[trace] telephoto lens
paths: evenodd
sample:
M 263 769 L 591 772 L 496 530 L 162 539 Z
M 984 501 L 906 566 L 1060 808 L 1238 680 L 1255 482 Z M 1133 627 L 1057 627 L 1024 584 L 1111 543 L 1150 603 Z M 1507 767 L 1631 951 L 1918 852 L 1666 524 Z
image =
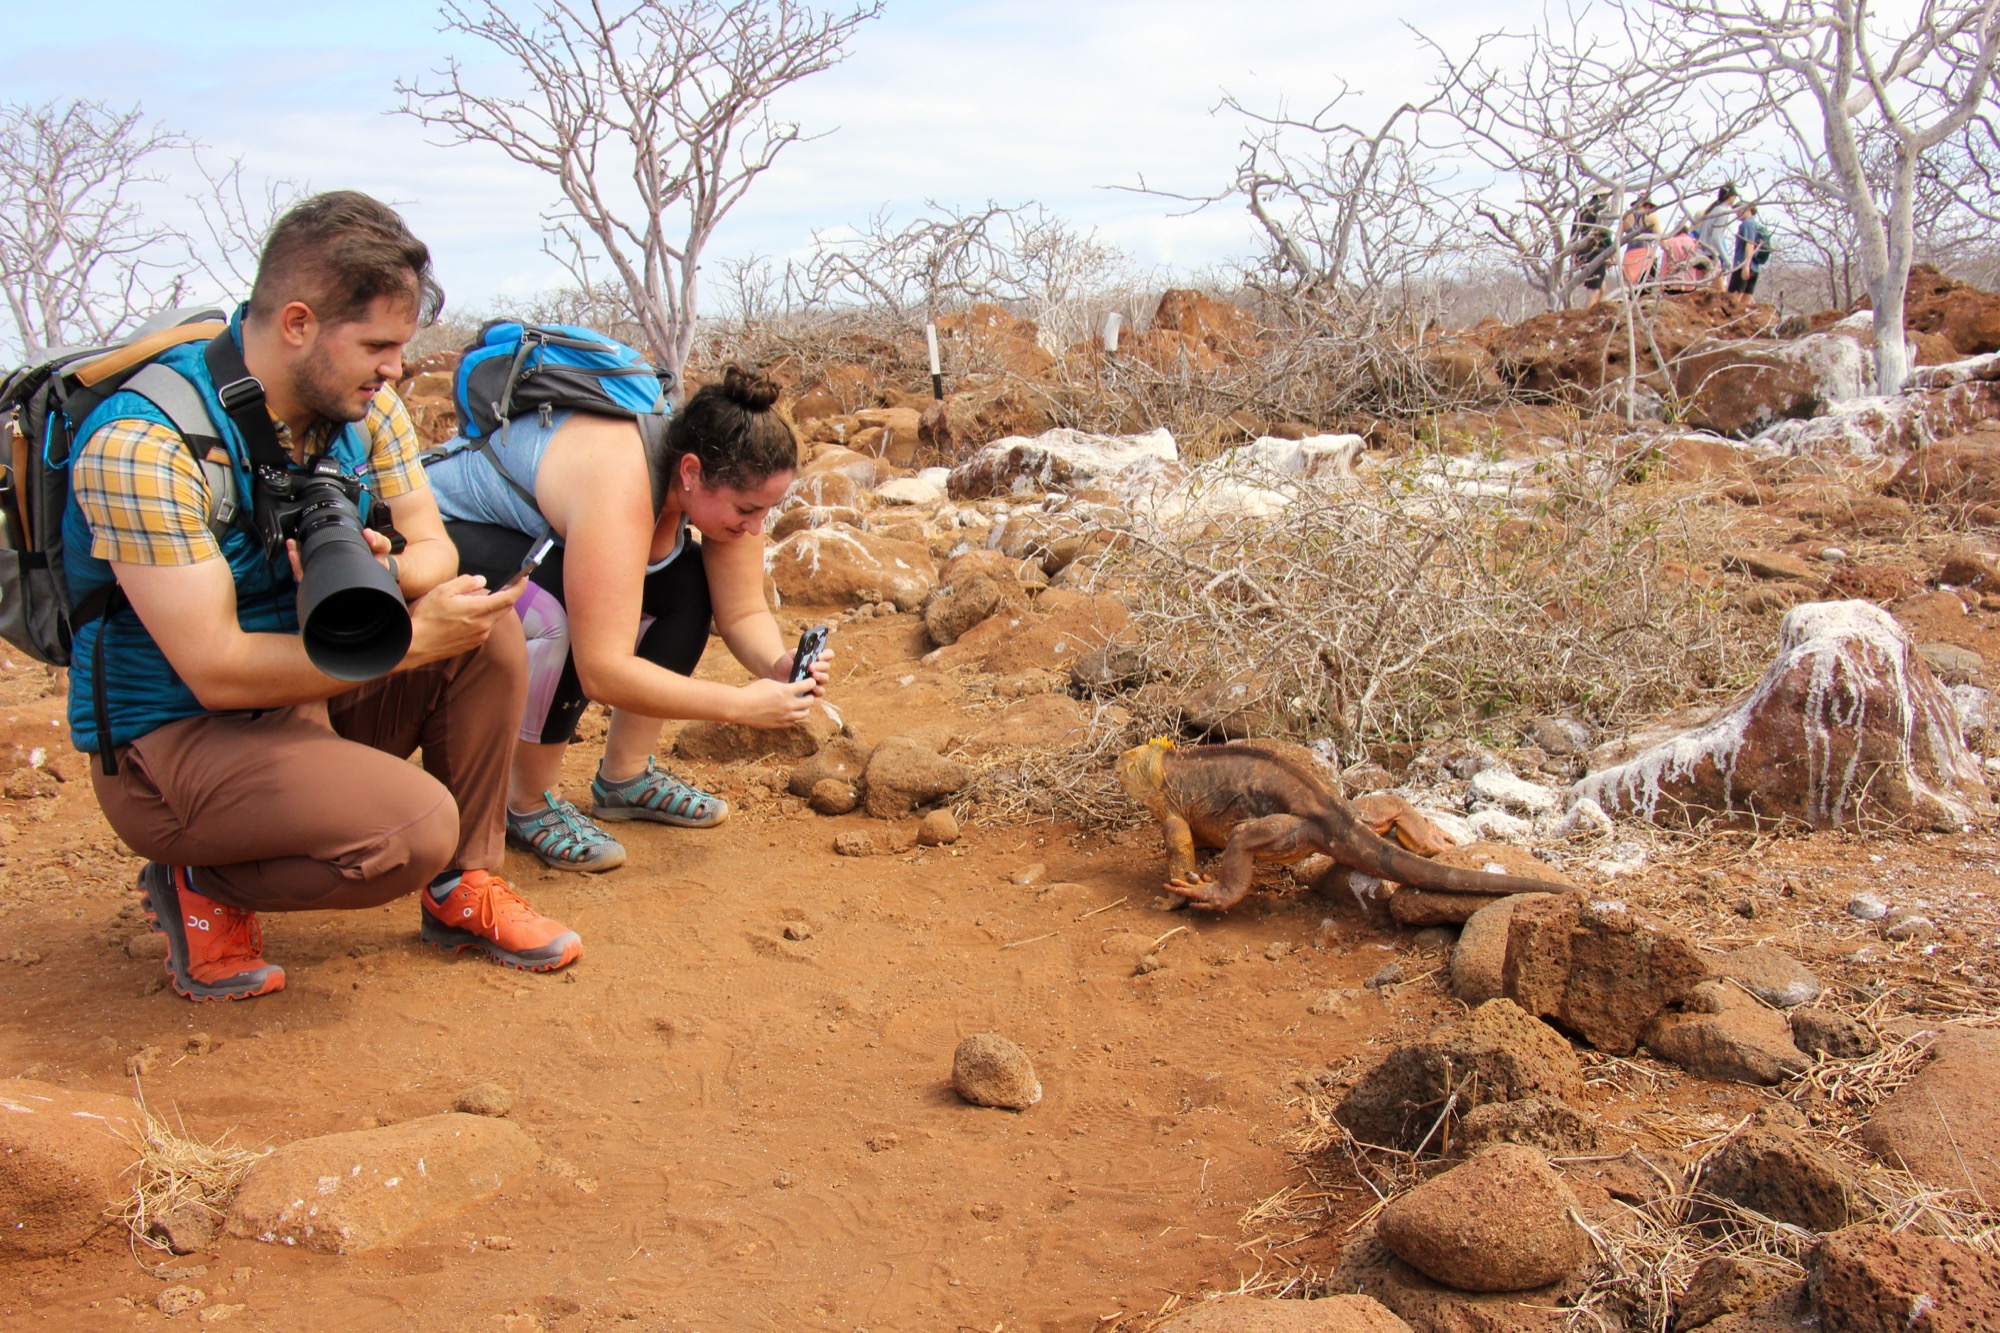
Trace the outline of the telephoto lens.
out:
M 393 577 L 369 550 L 358 511 L 340 479 L 309 475 L 297 484 L 299 505 L 292 534 L 297 542 L 302 575 L 296 603 L 305 651 L 315 667 L 335 679 L 360 682 L 383 676 L 401 662 L 411 643 L 412 627 L 407 605 Z

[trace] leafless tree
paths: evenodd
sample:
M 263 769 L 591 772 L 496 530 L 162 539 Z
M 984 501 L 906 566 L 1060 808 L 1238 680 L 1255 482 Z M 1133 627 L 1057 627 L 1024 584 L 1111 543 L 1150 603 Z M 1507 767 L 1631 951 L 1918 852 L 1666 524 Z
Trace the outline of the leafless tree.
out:
M 1908 370 L 1903 325 L 1908 274 L 1916 252 L 1915 226 L 1921 164 L 1937 150 L 1969 128 L 1993 90 L 1996 57 L 2000 57 L 2000 0 L 1924 0 L 1910 16 L 1887 20 L 1871 12 L 1868 0 L 1617 0 L 1643 54 L 1625 73 L 1635 87 L 1662 80 L 1718 86 L 1740 83 L 1760 89 L 1792 136 L 1809 154 L 1823 154 L 1857 237 L 1861 276 L 1875 311 L 1875 388 L 1884 395 L 1900 390 Z M 1866 149 L 1872 135 L 1886 144 L 1889 162 L 1880 180 L 1871 175 Z
M 195 147 L 194 164 L 204 187 L 187 198 L 200 220 L 204 237 L 191 248 L 196 272 L 223 293 L 246 297 L 253 281 L 267 232 L 280 214 L 311 191 L 307 185 L 287 179 L 265 180 L 260 186 L 247 178 L 242 157 L 229 159 L 226 165 L 214 165 Z
M 867 0 L 844 12 L 822 11 L 794 0 L 544 0 L 530 19 L 495 4 L 444 0 L 444 27 L 486 42 L 527 75 L 523 91 L 491 89 L 453 58 L 430 82 L 398 81 L 403 112 L 443 132 L 450 143 L 486 143 L 555 180 L 564 200 L 550 216 L 549 250 L 585 290 L 595 289 L 597 260 L 608 266 L 626 292 L 653 359 L 678 377 L 694 341 L 700 257 L 721 220 L 785 149 L 812 136 L 772 112 L 771 99 L 789 86 L 842 61 L 855 28 L 881 13 L 881 0 Z
M 185 137 L 146 121 L 139 107 L 119 111 L 97 101 L 0 105 L 0 287 L 20 350 L 30 357 L 62 344 L 105 340 L 135 316 L 178 300 L 188 267 L 184 237 L 143 210 L 139 196 L 160 181 L 164 156 L 188 147 Z
M 1373 297 L 1419 278 L 1451 244 L 1450 230 L 1437 203 L 1436 184 L 1441 167 L 1418 152 L 1417 124 L 1437 101 L 1401 103 L 1374 125 L 1339 118 L 1340 107 L 1356 95 L 1345 82 L 1311 117 L 1295 117 L 1281 105 L 1271 114 L 1254 110 L 1227 94 L 1216 109 L 1240 116 L 1245 124 L 1234 181 L 1220 191 L 1204 194 L 1155 189 L 1141 177 L 1136 191 L 1189 203 L 1194 211 L 1239 200 L 1258 225 L 1268 246 L 1260 270 L 1293 295 L 1317 293 Z

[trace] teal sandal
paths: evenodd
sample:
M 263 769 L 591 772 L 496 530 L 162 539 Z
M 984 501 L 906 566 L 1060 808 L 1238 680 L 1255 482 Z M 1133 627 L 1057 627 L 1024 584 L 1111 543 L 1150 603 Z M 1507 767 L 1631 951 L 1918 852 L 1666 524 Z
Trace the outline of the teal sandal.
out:
M 615 821 L 643 820 L 687 828 L 708 828 L 722 823 L 729 815 L 729 806 L 721 798 L 705 793 L 656 766 L 653 757 L 649 755 L 644 772 L 628 781 L 612 784 L 604 779 L 601 765 L 591 784 L 592 816 L 598 820 Z

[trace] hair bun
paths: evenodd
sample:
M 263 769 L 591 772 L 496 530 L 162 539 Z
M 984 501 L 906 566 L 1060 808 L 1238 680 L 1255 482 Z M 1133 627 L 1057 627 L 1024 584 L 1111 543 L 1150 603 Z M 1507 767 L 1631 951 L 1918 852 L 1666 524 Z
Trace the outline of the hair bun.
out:
M 779 386 L 771 379 L 761 373 L 738 364 L 731 364 L 726 368 L 722 385 L 723 395 L 732 402 L 748 410 L 759 412 L 768 410 L 776 401 L 780 393 Z

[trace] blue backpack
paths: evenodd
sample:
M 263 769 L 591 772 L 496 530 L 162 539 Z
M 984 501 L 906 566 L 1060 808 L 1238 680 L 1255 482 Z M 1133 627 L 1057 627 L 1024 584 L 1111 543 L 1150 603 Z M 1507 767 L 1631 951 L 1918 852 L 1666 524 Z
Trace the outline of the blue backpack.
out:
M 514 320 L 489 321 L 462 356 L 454 377 L 454 399 L 463 444 L 426 453 L 423 460 L 427 465 L 467 449 L 482 453 L 510 486 L 533 506 L 533 492 L 512 476 L 486 445 L 514 419 L 538 413 L 545 421 L 558 408 L 636 421 L 654 482 L 656 509 L 664 498 L 666 426 L 672 377 L 659 372 L 634 349 L 597 331 L 570 325 L 525 325 Z

